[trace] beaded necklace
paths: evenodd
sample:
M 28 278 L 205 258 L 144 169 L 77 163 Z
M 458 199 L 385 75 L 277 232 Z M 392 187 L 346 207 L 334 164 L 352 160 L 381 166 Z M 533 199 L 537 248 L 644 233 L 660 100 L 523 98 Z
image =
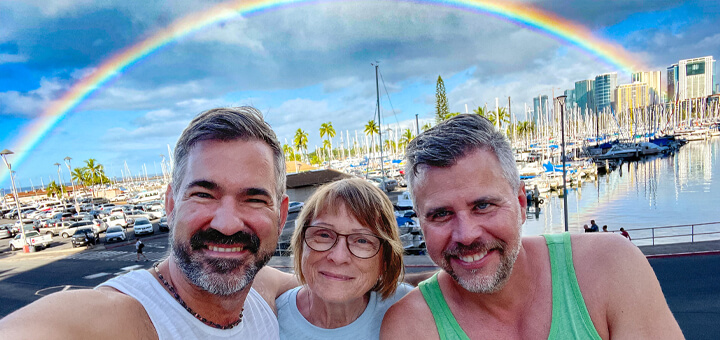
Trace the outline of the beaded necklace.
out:
M 221 325 L 208 320 L 197 313 L 190 308 L 181 298 L 177 292 L 174 288 L 170 283 L 166 281 L 162 274 L 159 272 L 157 263 L 155 263 L 153 267 L 155 272 L 158 276 L 161 281 L 164 285 L 172 294 L 176 301 L 198 320 L 211 327 L 219 329 L 232 329 L 238 325 L 242 322 L 244 307 L 240 312 L 238 320 L 235 321 L 227 325 Z

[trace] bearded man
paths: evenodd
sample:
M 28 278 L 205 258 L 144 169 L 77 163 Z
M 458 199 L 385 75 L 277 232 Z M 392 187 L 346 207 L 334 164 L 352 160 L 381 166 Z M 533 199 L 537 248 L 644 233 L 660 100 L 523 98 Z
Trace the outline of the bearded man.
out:
M 275 134 L 256 109 L 250 107 L 213 109 L 202 113 L 193 119 L 180 137 L 175 148 L 172 182 L 167 188 L 165 204 L 170 228 L 169 242 L 171 251 L 169 257 L 148 270 L 137 270 L 110 280 L 91 290 L 68 291 L 47 296 L 13 313 L 0 321 L 0 333 L 9 338 L 26 336 L 77 339 L 121 338 L 164 339 L 277 339 L 279 335 L 278 323 L 273 310 L 275 296 L 256 291 L 252 286 L 256 273 L 271 259 L 287 216 L 288 198 L 285 194 L 285 165 L 283 153 Z
M 634 339 L 682 339 L 682 333 L 668 307 L 652 268 L 638 248 L 618 235 L 600 234 L 562 234 L 522 237 L 521 227 L 526 218 L 527 199 L 525 189 L 519 179 L 512 150 L 506 137 L 482 116 L 462 114 L 443 122 L 421 134 L 408 145 L 406 153 L 406 175 L 430 257 L 442 270 L 405 296 L 386 313 L 381 330 L 381 339 L 466 339 L 471 338 L 496 339 L 600 339 L 621 338 Z

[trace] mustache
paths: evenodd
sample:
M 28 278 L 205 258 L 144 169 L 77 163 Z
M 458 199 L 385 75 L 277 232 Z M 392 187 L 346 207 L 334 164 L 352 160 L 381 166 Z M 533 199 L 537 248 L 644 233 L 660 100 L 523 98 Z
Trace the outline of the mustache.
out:
M 193 250 L 197 250 L 205 248 L 207 243 L 210 243 L 226 245 L 242 245 L 244 249 L 248 250 L 252 253 L 256 253 L 259 251 L 260 241 L 257 235 L 243 231 L 239 231 L 231 235 L 226 235 L 214 229 L 209 229 L 205 230 L 200 230 L 193 235 L 190 240 L 190 245 Z
M 467 245 L 456 243 L 450 248 L 446 249 L 443 254 L 446 258 L 451 257 L 456 257 L 479 252 L 484 252 L 496 249 L 503 253 L 507 247 L 507 243 L 498 240 L 494 240 L 486 242 L 479 240 Z

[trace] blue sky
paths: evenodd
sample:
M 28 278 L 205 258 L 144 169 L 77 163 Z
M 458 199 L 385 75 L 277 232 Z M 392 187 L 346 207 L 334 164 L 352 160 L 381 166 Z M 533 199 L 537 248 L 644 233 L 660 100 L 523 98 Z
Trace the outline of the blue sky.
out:
M 339 131 L 361 134 L 363 125 L 375 115 L 374 61 L 380 62 L 383 123 L 411 127 L 417 114 L 421 121 L 433 120 L 435 82 L 439 74 L 444 78 L 451 111 L 463 111 L 484 105 L 493 108 L 497 96 L 504 107 L 511 96 L 513 112 L 522 120 L 524 104 L 532 105 L 532 96 L 562 92 L 576 81 L 616 70 L 571 47 L 529 30 L 489 16 L 441 7 L 390 1 L 345 1 L 318 3 L 275 10 L 209 27 L 172 43 L 129 68 L 71 111 L 32 151 L 29 157 L 13 167 L 22 188 L 58 179 L 55 163 L 70 155 L 75 166 L 92 157 L 105 166 L 110 176 L 119 176 L 124 162 L 136 174 L 144 164 L 150 172 L 160 171 L 160 154 L 167 154 L 167 144 L 173 146 L 185 125 L 197 113 L 218 106 L 253 105 L 263 111 L 282 142 L 290 141 L 299 127 L 310 133 L 310 148 L 320 144 L 319 125 L 331 121 L 338 134 L 333 143 L 339 143 Z M 60 97 L 77 81 L 115 53 L 155 33 L 177 19 L 211 7 L 215 2 L 188 0 L 143 3 L 118 1 L 62 0 L 0 1 L 0 114 L 0 149 L 9 148 L 18 137 L 22 127 L 30 123 L 51 101 Z M 720 5 L 710 1 L 687 2 L 622 0 L 605 2 L 526 1 L 531 4 L 589 27 L 597 35 L 612 40 L 642 57 L 653 70 L 663 70 L 680 59 L 710 55 L 720 57 Z M 629 75 L 619 74 L 620 84 L 628 81 Z M 9 188 L 7 180 L 0 187 Z

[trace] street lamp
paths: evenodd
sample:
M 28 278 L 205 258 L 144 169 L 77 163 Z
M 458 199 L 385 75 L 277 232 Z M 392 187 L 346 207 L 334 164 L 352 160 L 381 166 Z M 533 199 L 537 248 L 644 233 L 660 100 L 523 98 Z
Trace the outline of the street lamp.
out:
M 2 158 L 4 163 L 7 167 L 10 174 L 11 184 L 16 205 L 18 215 L 18 219 L 20 223 L 21 238 L 24 252 L 29 252 L 29 247 L 26 241 L 25 229 L 23 224 L 21 211 L 19 201 L 15 184 L 10 163 L 7 161 L 6 156 L 14 153 L 7 149 L 3 149 L 5 150 L 0 151 L 0 155 Z
M 71 183 L 73 190 L 73 197 L 74 199 L 76 212 L 80 212 L 79 206 L 77 200 L 77 194 L 72 176 L 72 170 L 70 160 L 71 162 L 71 158 L 69 156 L 64 158 L 66 166 L 67 166 L 70 172 Z
M 61 168 L 61 164 L 59 163 L 54 163 L 55 166 L 57 166 L 57 170 L 59 182 L 58 183 L 61 189 L 61 195 L 60 199 L 62 200 L 64 196 L 64 191 L 62 182 L 60 174 Z

